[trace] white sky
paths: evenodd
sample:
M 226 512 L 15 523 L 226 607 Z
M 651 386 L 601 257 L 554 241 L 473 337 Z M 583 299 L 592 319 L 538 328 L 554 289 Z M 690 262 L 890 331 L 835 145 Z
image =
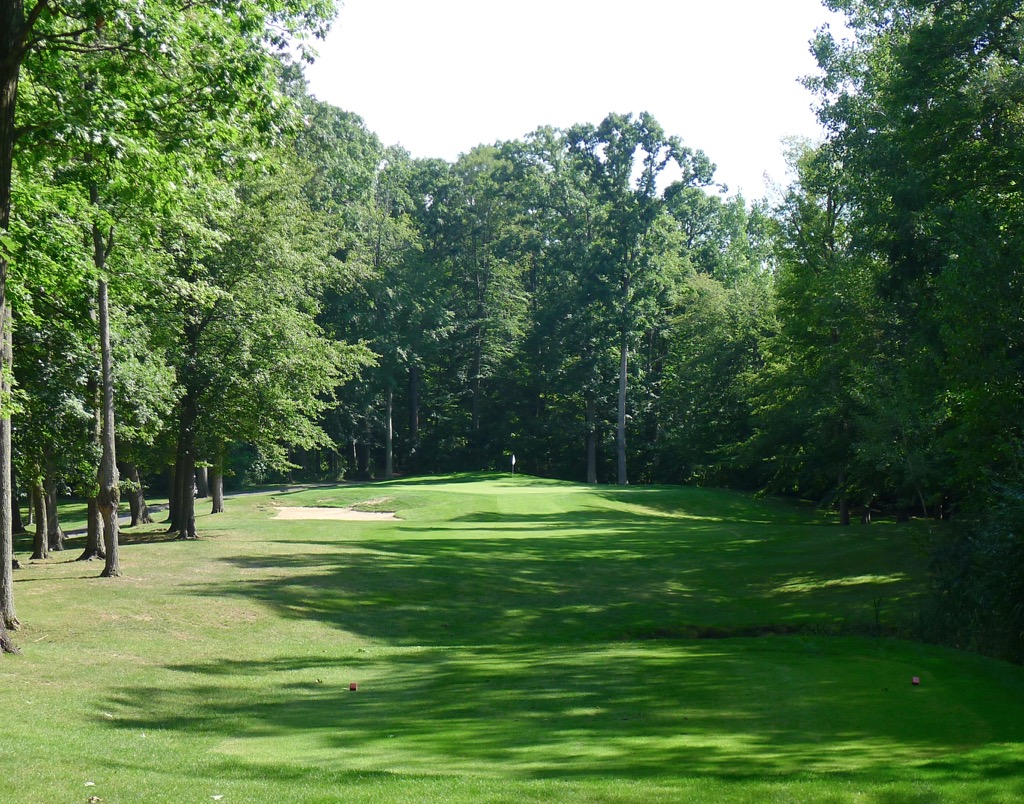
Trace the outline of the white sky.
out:
M 451 161 L 478 144 L 518 138 L 544 124 L 563 128 L 578 122 L 598 122 L 609 112 L 651 112 L 669 134 L 679 135 L 687 146 L 703 149 L 717 166 L 716 179 L 751 200 L 765 195 L 764 172 L 778 182 L 785 176 L 780 137 L 797 134 L 815 137 L 821 134 L 811 109 L 813 98 L 796 80 L 816 69 L 807 45 L 816 28 L 828 21 L 838 30 L 841 23 L 815 0 L 444 0 L 346 0 L 328 40 L 319 46 L 320 59 L 307 70 L 311 91 L 317 98 L 358 114 L 386 145 L 400 143 L 416 157 L 441 157 Z

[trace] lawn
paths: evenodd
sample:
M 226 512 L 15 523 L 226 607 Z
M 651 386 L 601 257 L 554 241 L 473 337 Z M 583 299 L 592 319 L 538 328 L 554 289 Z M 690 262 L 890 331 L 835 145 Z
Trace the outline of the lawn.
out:
M 913 622 L 923 582 L 920 524 L 841 528 L 809 509 L 730 493 L 694 489 L 590 487 L 523 477 L 475 475 L 272 491 L 229 499 L 227 514 L 199 517 L 200 542 L 171 542 L 159 526 L 123 531 L 122 579 L 99 579 L 100 565 L 74 562 L 81 549 L 72 538 L 67 552 L 26 566 L 15 574 L 22 656 L 0 659 L 7 715 L 0 736 L 0 799 L 6 802 L 413 801 L 826 801 L 830 802 L 1015 801 L 1024 797 L 1024 669 L 899 638 Z M 398 514 L 386 521 L 275 520 L 277 506 L 354 507 Z

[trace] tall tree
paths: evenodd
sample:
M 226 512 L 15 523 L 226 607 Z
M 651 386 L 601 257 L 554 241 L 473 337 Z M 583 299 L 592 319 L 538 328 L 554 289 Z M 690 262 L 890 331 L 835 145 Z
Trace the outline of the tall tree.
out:
M 410 410 L 408 443 L 422 470 L 425 460 L 432 460 L 431 468 L 484 467 L 491 465 L 503 447 L 497 446 L 500 412 L 491 410 L 495 389 L 492 381 L 502 373 L 519 340 L 526 303 L 522 282 L 525 264 L 522 246 L 522 210 L 514 200 L 508 162 L 498 147 L 480 146 L 450 165 L 434 159 L 412 163 L 409 179 L 410 222 L 416 227 L 418 247 L 403 264 L 404 276 L 393 292 L 411 314 L 401 332 L 408 379 L 406 395 Z M 420 407 L 426 409 L 435 427 L 420 430 Z
M 357 259 L 366 264 L 365 277 L 360 285 L 367 295 L 365 307 L 371 318 L 365 322 L 369 346 L 379 356 L 375 370 L 384 398 L 384 478 L 394 478 L 394 396 L 413 350 L 412 328 L 417 324 L 416 299 L 410 294 L 417 286 L 410 275 L 419 246 L 417 234 L 410 216 L 411 200 L 408 195 L 409 155 L 396 147 L 387 150 L 377 175 L 372 200 L 364 213 Z
M 118 507 L 120 498 L 119 475 L 116 460 L 114 404 L 114 386 L 110 334 L 108 288 L 106 279 L 99 279 L 98 291 L 102 376 L 102 454 L 98 475 L 99 491 L 97 501 L 103 525 L 103 537 L 105 552 L 105 565 L 102 575 L 106 577 L 120 577 Z
M 524 269 L 515 204 L 510 202 L 508 167 L 496 147 L 479 147 L 460 158 L 453 167 L 454 190 L 441 214 L 448 215 L 450 252 L 444 269 L 451 293 L 449 300 L 456 325 L 450 344 L 457 365 L 453 367 L 457 376 L 464 377 L 468 393 L 468 450 L 471 461 L 478 466 L 486 464 L 485 452 L 490 451 L 487 434 L 484 430 L 488 381 L 496 374 L 518 345 L 525 306 L 521 277 Z
M 329 336 L 340 342 L 387 335 L 372 326 L 373 311 L 368 286 L 382 287 L 382 279 L 374 276 L 372 252 L 379 251 L 381 264 L 391 264 L 390 255 L 402 250 L 390 248 L 404 237 L 390 238 L 391 216 L 378 205 L 382 174 L 401 172 L 404 158 L 387 160 L 381 143 L 358 116 L 307 96 L 304 79 L 288 71 L 288 91 L 300 101 L 305 123 L 298 131 L 293 150 L 308 172 L 302 189 L 311 210 L 320 215 L 324 228 L 323 241 L 330 244 L 334 257 L 346 267 L 330 276 L 322 294 L 318 322 Z M 369 467 L 369 439 L 376 426 L 378 383 L 353 383 L 334 390 L 337 402 L 321 422 L 332 441 L 326 461 L 322 460 L 318 450 L 303 453 L 300 460 L 313 463 L 319 468 L 324 462 L 331 466 L 330 478 L 337 479 L 343 472 L 338 453 L 341 443 L 358 450 Z M 386 293 L 397 289 L 387 283 Z M 407 320 L 405 330 L 414 324 Z
M 703 153 L 684 147 L 678 138 L 667 136 L 652 115 L 644 112 L 635 119 L 630 115 L 609 115 L 599 126 L 579 125 L 566 131 L 566 140 L 575 170 L 579 170 L 587 183 L 588 194 L 594 203 L 597 233 L 588 255 L 588 269 L 616 333 L 618 360 L 618 411 L 616 429 L 617 482 L 622 486 L 628 482 L 626 455 L 628 368 L 630 350 L 647 323 L 659 285 L 656 225 L 664 205 L 657 179 L 671 162 L 678 164 L 684 185 L 710 185 L 714 168 Z
M 770 218 L 759 204 L 748 210 L 741 196 L 725 199 L 700 187 L 672 185 L 666 191 L 666 205 L 676 232 L 683 279 L 671 297 L 665 324 L 664 380 L 656 411 L 661 442 L 657 455 L 659 476 L 666 480 L 707 484 L 757 486 L 758 476 L 740 461 L 735 448 L 750 436 L 751 389 L 749 381 L 763 363 L 762 342 L 773 330 L 771 251 L 769 239 Z
M 302 173 L 281 153 L 276 158 L 244 167 L 233 183 L 225 177 L 208 176 L 204 185 L 193 185 L 187 199 L 164 221 L 163 238 L 170 259 L 169 290 L 162 312 L 179 390 L 176 411 L 178 426 L 176 508 L 172 528 L 186 538 L 196 538 L 192 484 L 196 460 L 216 461 L 223 446 L 235 440 L 257 445 L 270 466 L 285 468 L 289 444 L 310 448 L 327 441 L 316 420 L 329 403 L 332 390 L 370 360 L 365 346 L 330 343 L 315 322 L 319 296 L 329 276 L 344 269 L 330 253 L 332 244 L 324 236 L 322 218 L 311 211 L 301 191 Z
M 48 0 L 38 0 L 26 11 L 22 0 L 0 1 L 0 239 L 0 343 L 8 339 L 9 318 L 7 290 L 10 262 L 8 239 L 11 219 L 11 189 L 19 83 L 23 66 L 31 54 L 45 60 L 47 54 L 60 50 L 78 53 L 117 51 L 132 56 L 135 63 L 165 64 L 182 59 L 227 56 L 226 68 L 216 85 L 237 99 L 240 88 L 267 87 L 269 52 L 323 33 L 335 11 L 329 0 L 303 0 L 224 2 L 143 5 L 115 0 L 98 5 L 93 3 L 54 4 Z M 11 496 L 10 405 L 0 398 L 0 559 L 11 552 Z M 5 562 L 0 571 L 0 616 L 10 628 L 18 626 L 9 591 L 10 562 Z M 10 364 L 3 368 L 5 378 L 10 375 Z
M 859 212 L 860 245 L 885 256 L 877 289 L 894 314 L 886 351 L 895 357 L 887 409 L 911 407 L 918 422 L 929 422 L 930 442 L 949 460 L 937 459 L 942 477 L 934 502 L 946 497 L 983 506 L 993 489 L 992 478 L 1015 467 L 1021 420 L 1021 343 L 1024 338 L 1017 301 L 1022 291 L 1020 264 L 1024 243 L 1017 233 L 1022 200 L 1018 177 L 1024 164 L 1021 115 L 1024 103 L 1020 64 L 1024 50 L 1024 22 L 1019 1 L 954 3 L 864 0 L 845 0 L 830 5 L 846 13 L 854 36 L 843 42 L 823 31 L 814 46 L 824 74 L 812 84 L 822 98 L 821 115 L 847 170 Z
M 12 358 L 10 327 L 11 319 L 8 307 L 7 286 L 12 246 L 8 233 L 10 227 L 12 170 L 15 138 L 15 115 L 21 66 L 31 44 L 30 36 L 34 25 L 45 8 L 40 1 L 26 18 L 22 0 L 6 0 L 0 4 L 0 341 L 2 345 L 3 363 L 0 367 L 0 505 L 0 643 L 4 651 L 11 649 L 7 631 L 19 626 L 14 607 L 11 573 L 13 554 L 12 520 L 10 379 Z
M 849 198 L 842 171 L 832 149 L 799 143 L 792 154 L 798 180 L 788 191 L 777 213 L 779 217 L 777 296 L 778 333 L 765 347 L 768 354 L 755 397 L 755 437 L 762 457 L 774 466 L 776 488 L 801 490 L 839 508 L 841 523 L 849 524 L 852 492 L 869 497 L 872 490 L 863 488 L 853 471 L 860 434 L 859 425 L 864 412 L 861 373 L 876 357 L 877 342 L 872 260 L 852 247 Z
M 11 533 L 11 524 L 9 518 L 6 524 L 0 521 L 0 588 L 0 653 L 16 653 L 17 649 L 10 637 L 9 631 L 17 629 L 20 625 L 14 607 L 12 570 L 14 561 Z M 11 343 L 10 312 L 0 303 L 0 313 L 5 319 L 2 323 L 0 350 L 2 354 L 2 364 L 0 368 L 5 369 L 0 375 L 0 390 L 3 394 L 2 402 L 6 405 L 10 405 L 10 375 L 6 370 L 11 364 Z M 0 429 L 0 466 L 5 459 L 8 466 L 8 477 L 10 465 L 11 435 L 9 425 Z M 10 517 L 10 500 L 6 500 L 9 508 L 5 516 Z M 0 492 L 0 505 L 5 502 Z
M 537 422 L 551 423 L 538 433 L 540 440 L 532 451 L 556 454 L 574 450 L 563 441 L 566 434 L 583 444 L 586 483 L 597 483 L 601 433 L 610 417 L 603 415 L 612 397 L 607 389 L 615 367 L 606 346 L 613 334 L 607 313 L 606 295 L 598 274 L 591 267 L 591 255 L 600 236 L 600 220 L 585 175 L 576 168 L 565 133 L 552 129 L 540 129 L 528 138 L 521 157 L 522 169 L 535 185 L 535 199 L 526 206 L 537 211 L 534 217 L 542 244 L 530 283 L 533 297 L 531 331 L 526 341 L 534 362 L 528 369 Z
M 685 279 L 673 306 L 667 334 L 665 377 L 657 413 L 663 441 L 658 450 L 658 471 L 661 482 L 693 482 L 705 485 L 757 487 L 761 477 L 740 461 L 735 448 L 751 436 L 751 378 L 762 368 L 764 340 L 772 333 L 774 320 L 769 285 L 763 278 L 752 277 L 730 288 L 706 273 L 695 273 Z

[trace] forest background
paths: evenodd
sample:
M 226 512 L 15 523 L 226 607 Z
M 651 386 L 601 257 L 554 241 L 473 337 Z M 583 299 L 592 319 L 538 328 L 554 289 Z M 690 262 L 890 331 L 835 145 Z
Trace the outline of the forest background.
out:
M 116 575 L 116 526 L 101 521 L 124 492 L 143 519 L 142 489 L 162 483 L 171 498 L 171 528 L 195 538 L 193 485 L 210 473 L 216 508 L 224 482 L 347 478 L 509 467 L 541 476 L 593 482 L 692 483 L 797 495 L 836 511 L 838 521 L 920 517 L 948 523 L 931 535 L 934 596 L 921 620 L 921 637 L 1024 659 L 1024 479 L 1022 475 L 1022 176 L 1024 172 L 1024 12 L 1019 1 L 828 0 L 847 19 L 846 39 L 822 30 L 811 43 L 820 71 L 806 80 L 828 134 L 823 143 L 792 140 L 786 154 L 795 178 L 776 198 L 751 201 L 718 190 L 710 160 L 641 111 L 476 147 L 456 160 L 420 159 L 381 143 L 358 116 L 312 98 L 303 77 L 304 44 L 322 36 L 335 10 L 330 2 L 295 0 L 130 4 L 110 0 L 30 4 L 0 1 L 0 316 L 7 346 L 0 468 L 0 601 L 5 629 L 18 627 L 10 581 L 11 533 L 24 526 L 19 503 L 32 504 L 37 557 L 62 547 L 55 495 L 70 492 L 92 499 L 87 557 L 105 556 L 107 574 Z

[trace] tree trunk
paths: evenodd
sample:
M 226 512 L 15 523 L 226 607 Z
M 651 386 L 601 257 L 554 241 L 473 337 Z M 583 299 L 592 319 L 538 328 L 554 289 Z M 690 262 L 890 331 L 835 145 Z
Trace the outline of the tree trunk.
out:
M 11 505 L 13 500 L 11 462 L 11 420 L 9 416 L 13 357 L 12 348 L 12 324 L 10 311 L 6 303 L 6 279 L 7 265 L 4 248 L 0 246 L 0 314 L 0 404 L 0 475 L 0 652 L 17 652 L 7 631 L 17 630 L 20 624 L 17 618 L 14 604 L 12 575 L 14 562 Z M 0 224 L 5 232 L 9 221 L 10 199 L 10 153 L 2 155 L 7 164 L 2 166 L 2 207 L 0 211 Z M 0 125 L 4 130 L 2 148 L 8 152 L 8 141 L 7 119 L 0 119 Z M 8 90 L 6 85 L 0 83 L 0 95 L 5 95 Z M 4 99 L 0 98 L 0 115 L 3 114 Z M 16 91 L 16 74 L 12 91 Z M 13 99 L 10 112 L 13 117 Z
M 385 478 L 389 480 L 393 479 L 394 475 L 393 468 L 393 390 L 389 382 L 385 390 Z
M 175 514 L 176 530 L 180 531 L 185 511 L 185 501 L 186 493 L 193 498 L 194 476 L 187 468 L 190 462 L 183 452 L 179 457 L 176 465 L 175 486 Z
M 179 472 L 180 460 L 176 458 L 175 462 L 168 468 L 168 516 L 165 522 L 169 525 L 168 532 L 174 532 L 178 530 L 179 485 Z
M 58 552 L 64 550 L 64 541 L 65 535 L 60 523 L 58 509 L 57 476 L 56 462 L 49 446 L 43 448 L 42 482 L 43 496 L 45 506 L 48 548 L 47 552 L 53 551 Z
M 20 651 L 13 642 L 7 628 L 0 618 L 0 653 L 18 654 Z
M 846 485 L 845 470 L 840 472 L 838 480 L 840 498 L 839 505 L 839 522 L 840 526 L 849 526 L 851 522 L 849 496 L 847 492 Z
M 13 547 L 11 454 L 10 382 L 13 362 L 11 333 L 12 323 L 6 292 L 9 265 L 7 248 L 0 244 L 0 478 L 0 652 L 16 652 L 7 629 L 17 630 L 19 624 L 14 607 L 12 569 Z M 7 0 L 0 4 L 0 233 L 6 235 L 9 230 L 11 206 L 11 190 L 18 83 L 21 63 L 27 51 L 27 32 L 22 0 Z
M 22 534 L 28 532 L 21 512 L 19 490 L 15 473 L 12 470 L 12 509 L 11 513 L 12 517 L 12 532 L 15 534 Z M 31 499 L 28 506 L 31 512 Z
M 105 553 L 102 542 L 102 521 L 96 492 L 97 488 L 87 500 L 87 536 L 85 548 L 77 561 L 88 561 L 105 558 Z M 102 397 L 99 385 L 90 374 L 87 384 L 87 395 L 92 400 L 94 414 L 93 419 L 92 438 L 97 450 L 102 451 Z M 89 313 L 90 320 L 98 330 L 99 324 L 96 304 L 91 304 Z M 101 360 L 101 355 L 94 356 Z
M 194 476 L 194 455 L 190 453 L 186 457 L 186 465 L 183 474 L 182 497 L 179 504 L 180 525 L 178 538 L 182 540 L 193 540 L 198 538 L 195 516 L 195 498 L 193 492 L 193 483 L 188 481 Z
M 116 463 L 113 374 L 110 338 L 108 290 L 106 280 L 100 279 L 98 283 L 99 298 L 101 355 L 103 396 L 102 455 L 98 477 L 99 487 L 98 502 L 103 522 L 104 546 L 106 553 L 106 562 L 101 577 L 117 577 L 121 575 L 119 564 L 119 530 L 118 511 L 120 499 L 119 474 Z
M 196 468 L 196 499 L 207 499 L 210 495 L 209 491 L 208 472 L 208 468 L 205 466 L 200 466 Z
M 49 535 L 46 499 L 46 492 L 41 481 L 33 481 L 32 490 L 32 495 L 36 516 L 36 526 L 31 560 L 39 560 L 48 558 L 49 552 Z
M 617 462 L 618 469 L 617 474 L 617 484 L 623 486 L 628 484 L 626 460 L 626 400 L 627 384 L 628 350 L 627 337 L 624 331 L 621 336 L 618 403 L 618 411 L 616 440 Z
M 478 446 L 476 435 L 480 428 L 480 409 L 482 358 L 482 345 L 478 334 L 475 345 L 471 368 L 471 427 L 474 447 Z
M 86 561 L 106 557 L 102 544 L 102 524 L 97 499 L 94 495 L 87 502 L 87 513 L 86 544 L 82 554 L 75 560 L 80 561 Z
M 915 487 L 916 492 L 921 506 L 922 512 L 922 517 L 926 519 L 929 517 L 929 512 L 927 504 L 922 491 L 919 487 Z
M 212 496 L 212 507 L 211 514 L 224 513 L 224 502 L 223 475 L 219 465 L 211 468 L 210 481 Z
M 46 505 L 49 551 L 64 551 L 64 539 L 65 535 L 60 524 L 57 503 L 57 484 L 52 460 L 48 459 L 45 467 L 44 488 Z
M 190 389 L 182 396 L 179 436 L 177 491 L 178 539 L 189 540 L 198 538 L 195 519 L 195 498 L 196 424 L 198 414 L 194 397 Z
M 412 363 L 409 367 L 409 435 L 410 463 L 407 469 L 415 471 L 417 467 L 417 462 L 415 456 L 417 456 L 419 441 L 419 398 L 420 368 Z
M 597 443 L 595 403 L 592 390 L 588 389 L 585 392 L 586 446 L 586 483 L 591 484 L 597 484 L 596 450 Z
M 208 476 L 209 489 L 212 500 L 211 514 L 224 513 L 224 507 L 223 471 L 225 460 L 225 445 L 219 442 L 214 451 L 214 460 L 210 468 Z
M 357 477 L 362 480 L 370 480 L 370 449 L 368 444 L 361 442 L 356 443 L 357 467 Z
M 4 247 L 0 245 L 0 346 L 0 437 L 0 653 L 17 653 L 9 632 L 19 627 L 14 604 L 13 587 L 13 571 L 14 563 L 12 509 L 13 498 L 11 460 L 10 378 L 12 374 L 12 325 L 10 312 L 6 303 L 6 282 L 7 264 Z M 10 203 L 10 162 L 9 143 L 13 143 L 12 134 L 5 119 L 0 121 L 3 129 L 2 146 L 6 163 L 3 167 L 3 206 L 0 210 L 0 223 L 5 234 L 8 226 Z M 0 95 L 6 96 L 9 87 L 0 83 Z M 5 97 L 0 99 L 0 115 L 6 101 Z M 13 99 L 10 112 L 13 117 Z
M 153 524 L 153 519 L 148 508 L 145 498 L 139 473 L 136 465 L 132 463 L 124 463 L 124 473 L 130 481 L 130 491 L 128 495 L 128 500 L 131 516 L 130 528 L 142 524 Z

